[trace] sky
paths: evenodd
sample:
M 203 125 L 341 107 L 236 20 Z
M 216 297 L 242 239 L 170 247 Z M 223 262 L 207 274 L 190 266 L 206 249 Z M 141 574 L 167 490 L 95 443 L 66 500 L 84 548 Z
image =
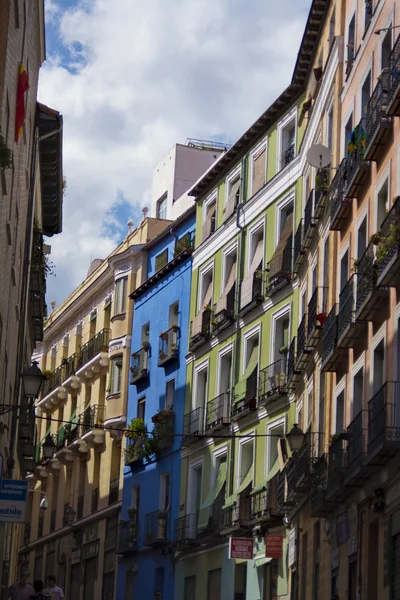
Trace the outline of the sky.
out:
M 64 120 L 63 169 L 67 184 L 63 207 L 63 232 L 51 238 L 51 259 L 55 266 L 55 276 L 49 276 L 47 302 L 55 301 L 58 306 L 85 277 L 92 259 L 106 257 L 128 232 L 127 221 L 131 218 L 137 225 L 142 217 L 142 207 L 150 205 L 152 168 L 176 142 L 184 143 L 187 137 L 233 143 L 261 115 L 290 82 L 311 0 L 162 0 L 46 0 L 46 60 L 40 73 L 39 100 L 61 112 Z

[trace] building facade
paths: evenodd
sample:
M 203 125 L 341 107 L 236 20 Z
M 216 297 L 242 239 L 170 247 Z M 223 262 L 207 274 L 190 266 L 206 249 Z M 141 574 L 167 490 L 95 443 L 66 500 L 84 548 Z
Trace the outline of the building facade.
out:
M 172 600 L 174 589 L 173 543 L 174 523 L 179 511 L 181 434 L 186 390 L 186 357 L 188 341 L 191 271 L 191 256 L 194 245 L 195 211 L 194 207 L 184 212 L 174 223 L 143 249 L 147 256 L 147 270 L 142 285 L 133 292 L 134 318 L 132 333 L 132 356 L 128 411 L 128 437 L 125 452 L 124 484 L 119 547 L 120 560 L 117 592 L 117 598 L 156 597 Z
M 23 545 L 20 551 L 20 560 L 28 565 L 33 581 L 53 573 L 68 597 L 86 599 L 100 598 L 111 599 L 115 597 L 115 583 L 117 530 L 122 494 L 122 452 L 121 443 L 127 415 L 127 397 L 132 319 L 130 294 L 141 280 L 143 246 L 169 223 L 153 219 L 146 219 L 104 260 L 94 259 L 84 282 L 58 307 L 52 311 L 46 321 L 43 342 L 37 347 L 35 356 L 46 378 L 36 408 L 36 440 L 35 472 L 30 475 L 32 493 L 28 495 L 30 519 L 26 525 Z M 52 459 L 45 459 L 43 444 L 49 439 L 54 441 L 55 451 Z M 43 512 L 39 505 L 45 496 L 49 508 Z
M 62 118 L 59 113 L 36 102 L 39 70 L 45 58 L 44 23 L 44 7 L 42 2 L 32 3 L 28 8 L 22 0 L 17 0 L 13 3 L 3 2 L 0 8 L 0 222 L 1 229 L 0 242 L 1 263 L 0 272 L 1 303 L 0 314 L 0 385 L 1 392 L 0 419 L 0 455 L 3 462 L 3 476 L 12 479 L 22 478 L 33 469 L 34 419 L 33 407 L 21 388 L 21 373 L 29 364 L 36 342 L 42 339 L 45 310 L 45 284 L 48 246 L 43 246 L 43 235 L 51 236 L 62 231 Z M 0 585 L 3 590 L 17 577 L 18 553 L 21 537 L 21 528 L 17 525 L 0 523 Z

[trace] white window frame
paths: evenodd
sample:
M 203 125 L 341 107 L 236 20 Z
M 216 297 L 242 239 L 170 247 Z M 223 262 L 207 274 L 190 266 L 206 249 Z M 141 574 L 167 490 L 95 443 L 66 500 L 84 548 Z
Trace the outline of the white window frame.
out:
M 296 210 L 295 201 L 295 192 L 293 189 L 286 197 L 276 204 L 275 226 L 275 230 L 274 251 L 279 242 L 280 234 L 280 230 L 281 216 L 282 212 L 289 204 L 293 204 L 293 229 L 294 231 L 295 217 L 295 208 Z
M 223 357 L 227 355 L 227 354 L 231 354 L 233 359 L 233 350 L 234 346 L 233 342 L 230 342 L 230 343 L 222 348 L 218 353 L 218 367 L 216 381 L 216 396 L 217 396 L 221 393 L 220 388 L 220 382 L 221 364 Z
M 216 215 L 217 213 L 217 197 L 218 193 L 216 189 L 204 200 L 203 204 L 202 219 L 202 223 L 204 224 L 206 220 L 207 210 L 208 212 L 208 207 L 215 202 L 216 206 Z
M 157 199 L 156 204 L 156 218 L 159 219 L 167 219 L 168 207 L 168 192 L 166 192 L 163 194 Z M 160 206 L 165 200 L 165 216 L 163 217 L 160 216 Z
M 239 475 L 238 475 L 241 471 L 241 464 L 242 458 L 243 446 L 249 443 L 253 443 L 253 461 L 251 466 L 253 477 L 254 482 L 254 470 L 255 460 L 256 442 L 256 438 L 250 436 L 254 436 L 257 431 L 253 430 L 246 433 L 250 437 L 239 439 L 238 455 L 237 456 L 238 460 L 236 472 L 237 476 L 236 477 L 236 481 L 235 490 L 236 492 L 242 483 L 239 479 Z
M 370 96 L 371 96 L 374 88 L 373 83 L 372 77 L 373 73 L 373 56 L 372 54 L 364 71 L 358 86 L 357 101 L 357 113 L 360 117 L 359 120 L 366 116 L 361 113 L 362 101 L 362 89 L 367 78 L 370 74 Z
M 366 374 L 365 365 L 365 351 L 363 351 L 361 355 L 353 365 L 351 371 L 351 383 L 350 406 L 350 420 L 353 420 L 355 417 L 353 408 L 354 406 L 354 379 L 361 369 L 363 369 L 364 379 L 364 391 L 365 389 Z M 362 400 L 362 406 L 364 406 L 364 397 Z
M 198 314 L 202 307 L 202 300 L 199 299 L 203 296 L 203 286 L 204 276 L 208 274 L 212 270 L 212 295 L 211 304 L 213 299 L 214 287 L 214 259 L 199 270 L 198 289 L 197 305 L 197 309 L 196 314 Z
M 281 167 L 281 158 L 283 153 L 283 149 L 282 138 L 283 131 L 293 120 L 295 127 L 295 141 L 294 139 L 295 150 L 297 146 L 297 107 L 294 107 L 277 125 L 277 146 L 276 169 L 278 173 L 281 170 L 286 167 Z
M 209 358 L 198 364 L 194 366 L 193 389 L 191 401 L 191 410 L 195 410 L 195 408 L 200 408 L 195 406 L 195 400 L 197 397 L 198 377 L 201 372 L 207 369 L 207 384 L 205 404 L 203 408 L 205 412 L 206 411 L 208 395 L 209 395 L 209 384 L 210 386 L 209 377 Z
M 247 356 L 248 352 L 248 344 L 252 337 L 258 336 L 259 343 L 258 344 L 258 355 L 259 357 L 258 364 L 260 364 L 261 340 L 261 321 L 254 326 L 243 334 L 242 351 L 242 376 L 246 370 L 249 357 Z
M 284 435 L 286 434 L 287 426 L 287 416 L 283 415 L 271 421 L 266 424 L 266 449 L 265 454 L 266 458 L 265 463 L 265 477 L 267 477 L 273 465 L 271 465 L 271 446 L 272 440 L 277 443 L 278 439 L 272 438 L 271 435 L 272 430 L 282 425 L 283 425 Z
M 271 324 L 270 345 L 269 364 L 273 364 L 272 358 L 274 355 L 276 335 L 276 330 L 277 322 L 283 318 L 287 316 L 289 317 L 289 325 L 288 340 L 292 339 L 291 338 L 291 327 L 292 323 L 291 316 L 291 303 L 290 301 L 278 310 L 271 314 Z
M 225 193 L 224 206 L 226 206 L 228 202 L 229 198 L 229 195 L 232 182 L 239 176 L 241 179 L 241 164 L 239 164 L 228 174 L 225 180 Z
M 263 263 L 265 263 L 265 245 L 266 241 L 265 236 L 265 218 L 264 216 L 257 221 L 248 229 L 247 254 L 247 258 L 246 262 L 247 266 L 246 272 L 249 270 L 252 258 L 251 255 L 251 249 L 253 238 L 262 228 L 263 240 Z
M 374 374 L 374 361 L 375 351 L 378 345 L 383 341 L 385 349 L 385 363 L 384 361 L 385 372 L 386 374 L 387 360 L 387 340 L 386 327 L 388 322 L 384 320 L 384 322 L 376 333 L 373 337 L 371 341 L 370 352 L 369 379 L 370 387 L 370 398 L 373 394 Z
M 347 147 L 346 130 L 346 126 L 351 116 L 352 118 L 352 125 L 354 130 L 355 113 L 354 100 L 344 117 L 342 124 L 342 129 L 341 134 L 342 138 L 341 145 L 341 159 L 345 158 L 347 155 Z
M 334 401 L 332 404 L 332 412 L 331 431 L 331 435 L 334 435 L 336 433 L 335 429 L 337 413 L 337 399 L 339 395 L 343 392 L 345 397 L 344 408 L 345 412 L 344 417 L 344 422 L 347 423 L 346 406 L 346 376 L 345 374 L 338 383 L 334 389 Z
M 373 216 L 374 222 L 374 231 L 377 231 L 378 227 L 377 221 L 378 215 L 378 196 L 384 185 L 387 180 L 388 184 L 388 210 L 392 207 L 390 206 L 391 202 L 391 165 L 392 161 L 390 157 L 384 171 L 378 181 L 375 187 L 374 196 L 374 212 Z
M 236 252 L 236 275 L 238 272 L 238 242 L 236 239 L 235 242 L 223 250 L 222 271 L 220 292 L 222 296 L 225 287 L 227 274 L 226 271 L 226 263 L 229 256 L 235 252 Z M 237 280 L 237 275 L 236 278 Z
M 194 513 L 194 504 L 195 502 L 193 486 L 194 486 L 194 471 L 200 468 L 202 469 L 202 473 L 201 488 L 200 497 L 202 501 L 203 496 L 204 478 L 204 457 L 202 456 L 188 463 L 188 475 L 187 498 L 187 507 L 186 514 L 190 514 Z
M 250 152 L 250 162 L 249 185 L 249 199 L 254 195 L 253 188 L 254 159 L 262 152 L 265 147 L 266 158 L 265 171 L 265 184 L 267 180 L 268 160 L 268 135 Z

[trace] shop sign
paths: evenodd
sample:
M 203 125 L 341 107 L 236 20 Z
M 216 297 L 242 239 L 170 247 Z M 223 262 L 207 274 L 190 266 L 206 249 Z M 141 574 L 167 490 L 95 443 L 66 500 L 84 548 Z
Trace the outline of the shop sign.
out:
M 233 559 L 252 560 L 254 551 L 254 540 L 251 538 L 245 538 L 229 537 L 229 558 Z
M 296 550 L 297 532 L 296 527 L 289 532 L 288 541 L 288 567 L 291 567 L 296 564 Z
M 265 540 L 265 548 L 266 546 L 265 555 L 266 558 L 281 558 L 283 551 L 283 535 L 266 535 Z
M 94 557 L 98 556 L 99 552 L 99 547 L 100 541 L 101 540 L 97 539 L 84 545 L 82 549 L 82 560 L 87 560 Z
M 349 532 L 348 515 L 347 510 L 342 510 L 339 514 L 336 521 L 336 527 L 337 545 L 340 546 L 344 544 L 348 541 L 349 537 Z
M 17 480 L 8 480 L 6 479 L 1 481 L 0 486 L 0 521 L 5 522 L 25 523 L 25 512 L 27 495 L 28 483 L 27 481 Z

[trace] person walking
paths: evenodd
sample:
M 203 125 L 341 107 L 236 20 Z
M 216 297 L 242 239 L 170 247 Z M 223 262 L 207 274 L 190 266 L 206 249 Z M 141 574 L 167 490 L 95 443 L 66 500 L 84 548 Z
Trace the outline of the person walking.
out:
M 27 583 L 27 579 L 29 575 L 29 573 L 20 570 L 20 574 L 17 582 L 13 584 L 6 590 L 3 600 L 29 600 L 32 594 L 36 593 L 35 592 L 31 585 Z
M 38 580 L 33 583 L 34 594 L 30 596 L 30 599 L 35 600 L 50 600 L 50 596 L 46 594 L 43 593 L 44 583 L 40 580 Z
M 64 599 L 64 594 L 61 588 L 56 585 L 56 577 L 53 575 L 48 575 L 46 578 L 47 587 L 43 591 L 44 596 L 47 594 L 51 600 L 60 600 Z

